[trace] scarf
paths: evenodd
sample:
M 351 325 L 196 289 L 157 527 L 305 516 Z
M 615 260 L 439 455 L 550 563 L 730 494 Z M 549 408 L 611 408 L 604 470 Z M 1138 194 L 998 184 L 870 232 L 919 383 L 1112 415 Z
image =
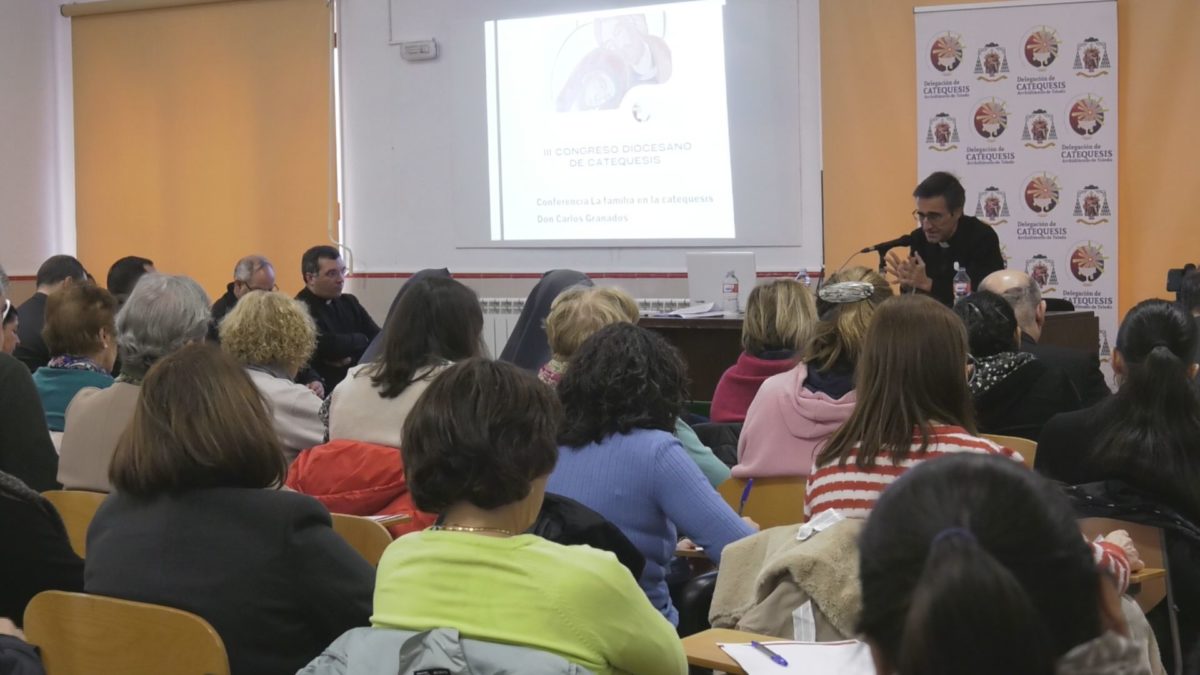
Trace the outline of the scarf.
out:
M 1003 352 L 995 355 L 976 359 L 974 376 L 969 385 L 972 395 L 977 397 L 985 393 L 1008 377 L 1020 368 L 1036 358 L 1033 354 L 1025 352 Z
M 79 357 L 67 355 L 60 355 L 49 360 L 47 367 L 53 368 L 89 371 L 105 375 L 110 375 L 110 372 L 99 365 L 92 360 L 86 357 Z

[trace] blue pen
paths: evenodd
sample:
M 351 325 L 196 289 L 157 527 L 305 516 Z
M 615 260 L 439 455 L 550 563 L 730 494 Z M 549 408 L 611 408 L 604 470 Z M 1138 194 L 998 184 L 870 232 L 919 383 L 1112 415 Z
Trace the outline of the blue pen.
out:
M 780 666 L 787 667 L 788 663 L 783 657 L 768 648 L 764 645 L 756 641 L 751 641 L 750 645 L 758 651 L 771 659 L 771 661 Z
M 739 517 L 743 515 L 744 508 L 747 502 L 754 483 L 754 478 L 749 478 L 740 498 L 738 513 Z

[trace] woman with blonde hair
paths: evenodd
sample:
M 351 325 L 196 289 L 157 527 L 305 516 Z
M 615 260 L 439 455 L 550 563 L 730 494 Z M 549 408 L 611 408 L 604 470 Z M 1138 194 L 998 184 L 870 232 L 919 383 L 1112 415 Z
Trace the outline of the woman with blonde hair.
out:
M 311 316 L 299 302 L 279 293 L 259 290 L 247 293 L 220 323 L 221 348 L 244 367 L 271 410 L 275 428 L 285 449 L 285 454 L 289 462 L 302 450 L 321 444 L 324 439 L 324 427 L 318 414 L 323 401 L 309 388 L 294 381 L 297 372 L 309 359 L 315 348 L 316 330 Z
M 744 422 L 749 405 L 766 379 L 791 369 L 796 355 L 802 351 L 816 321 L 816 308 L 812 293 L 807 286 L 793 279 L 778 279 L 755 287 L 749 295 L 742 331 L 743 352 L 735 364 L 724 372 L 713 393 L 711 411 L 712 421 L 721 423 Z
M 168 606 L 196 613 L 214 627 L 227 649 L 232 674 L 281 675 L 295 673 L 346 629 L 367 624 L 371 613 L 375 570 L 332 529 L 329 512 L 311 497 L 278 489 L 287 467 L 268 407 L 241 365 L 215 347 L 194 343 L 160 359 L 149 371 L 139 392 L 133 417 L 119 442 L 108 472 L 115 491 L 100 507 L 88 530 L 84 586 L 87 593 Z
M 554 299 L 545 324 L 545 330 L 552 353 L 551 359 L 539 369 L 538 376 L 542 382 L 555 386 L 560 382 L 570 359 L 589 336 L 606 325 L 622 322 L 635 323 L 639 320 L 639 311 L 635 300 L 627 293 L 617 288 L 576 286 L 564 291 Z
M 749 407 L 738 442 L 738 463 L 731 471 L 735 477 L 807 476 L 811 470 L 817 449 L 850 415 L 855 403 L 854 372 L 866 333 L 877 307 L 892 295 L 892 289 L 885 279 L 874 271 L 864 267 L 853 267 L 832 275 L 819 294 L 820 319 L 812 329 L 812 334 L 795 367 L 764 382 Z

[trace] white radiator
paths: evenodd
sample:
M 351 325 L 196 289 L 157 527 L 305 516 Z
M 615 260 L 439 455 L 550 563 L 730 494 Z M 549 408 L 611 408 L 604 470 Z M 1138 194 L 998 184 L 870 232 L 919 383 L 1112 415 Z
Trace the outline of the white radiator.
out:
M 491 357 L 498 357 L 502 351 L 516 324 L 525 302 L 525 298 L 480 298 L 484 318 L 483 339 Z M 652 315 L 658 313 L 672 311 L 689 305 L 687 298 L 647 298 L 636 300 L 643 315 Z

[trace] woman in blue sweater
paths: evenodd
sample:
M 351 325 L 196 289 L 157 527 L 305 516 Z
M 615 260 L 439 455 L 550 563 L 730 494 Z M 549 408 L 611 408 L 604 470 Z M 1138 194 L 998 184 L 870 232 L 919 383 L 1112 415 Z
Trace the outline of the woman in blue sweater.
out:
M 547 490 L 580 501 L 619 527 L 647 559 L 639 583 L 653 605 L 674 624 L 679 617 L 670 600 L 665 570 L 674 553 L 679 530 L 694 540 L 715 563 L 726 545 L 756 531 L 750 523 L 741 519 L 721 498 L 673 434 L 676 418 L 683 406 L 686 382 L 685 368 L 676 350 L 658 335 L 629 323 L 609 325 L 589 337 L 574 357 L 557 390 L 565 411 L 557 466 L 551 474 Z

